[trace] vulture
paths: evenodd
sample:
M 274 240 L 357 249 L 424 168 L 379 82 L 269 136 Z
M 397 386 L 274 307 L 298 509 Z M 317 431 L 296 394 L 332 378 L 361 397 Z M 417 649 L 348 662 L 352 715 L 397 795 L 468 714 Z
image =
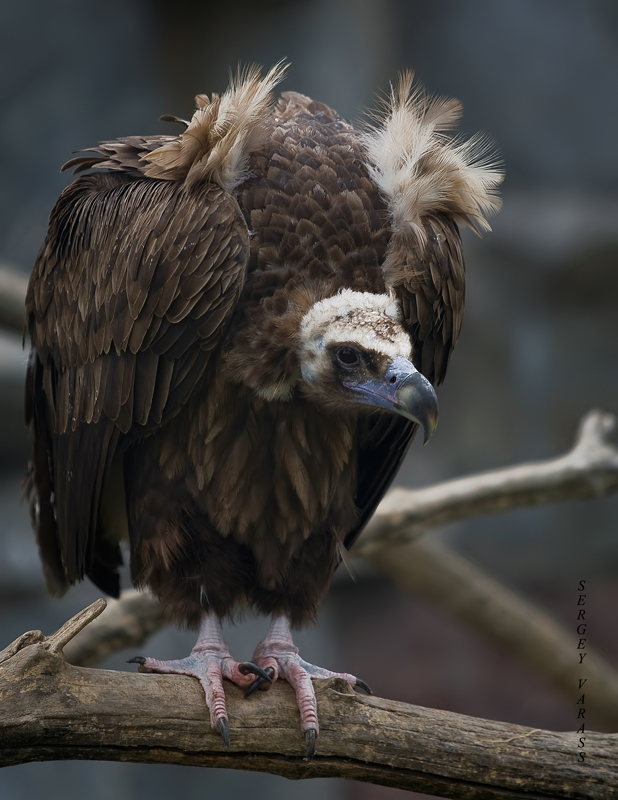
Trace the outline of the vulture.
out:
M 461 327 L 464 302 L 464 266 L 459 226 L 488 231 L 487 216 L 499 208 L 497 189 L 503 174 L 482 136 L 465 140 L 452 133 L 462 111 L 458 100 L 429 97 L 405 72 L 363 130 L 356 130 L 327 105 L 291 91 L 274 98 L 285 68 L 278 64 L 263 77 L 258 67 L 238 72 L 223 95 L 198 95 L 192 120 L 162 117 L 185 126 L 179 135 L 130 136 L 89 148 L 63 166 L 81 174 L 59 196 L 31 276 L 26 301 L 26 326 L 31 342 L 26 389 L 26 420 L 34 439 L 26 484 L 47 585 L 57 596 L 86 576 L 109 595 L 118 596 L 123 540 L 128 543 L 132 582 L 151 589 L 175 621 L 200 630 L 191 655 L 173 662 L 137 657 L 140 671 L 192 675 L 202 683 L 212 724 L 230 744 L 223 677 L 250 692 L 282 678 L 295 689 L 308 757 L 312 755 L 319 729 L 312 679 L 336 676 L 368 690 L 358 678 L 312 665 L 300 657 L 290 630 L 314 619 L 336 569 L 390 485 L 420 424 L 427 440 L 438 422 L 435 386 L 442 381 Z M 271 627 L 249 662 L 236 662 L 222 636 L 221 621 L 246 606 L 273 617 Z

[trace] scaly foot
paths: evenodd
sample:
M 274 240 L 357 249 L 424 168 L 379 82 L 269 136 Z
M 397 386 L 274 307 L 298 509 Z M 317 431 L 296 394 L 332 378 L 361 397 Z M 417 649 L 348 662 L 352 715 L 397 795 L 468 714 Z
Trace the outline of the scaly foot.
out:
M 254 653 L 253 661 L 266 672 L 266 678 L 260 675 L 245 692 L 245 698 L 266 682 L 271 683 L 280 677 L 286 680 L 294 689 L 300 714 L 300 727 L 306 738 L 306 758 L 312 758 L 315 750 L 315 743 L 319 730 L 317 711 L 317 703 L 312 679 L 342 678 L 353 687 L 360 687 L 371 695 L 371 690 L 368 685 L 351 674 L 334 672 L 311 664 L 300 657 L 298 649 L 293 642 L 289 622 L 286 617 L 279 617 L 274 619 L 266 638 L 259 644 Z
M 261 667 L 251 662 L 238 662 L 234 660 L 223 637 L 219 621 L 214 614 L 205 614 L 200 629 L 197 642 L 190 655 L 183 659 L 164 661 L 140 656 L 130 659 L 128 663 L 139 663 L 139 672 L 189 675 L 198 679 L 204 690 L 210 715 L 211 727 L 220 731 L 225 747 L 229 746 L 230 738 L 224 690 L 222 680 L 226 678 L 240 687 L 250 686 L 257 675 L 261 681 L 271 682 L 271 677 Z

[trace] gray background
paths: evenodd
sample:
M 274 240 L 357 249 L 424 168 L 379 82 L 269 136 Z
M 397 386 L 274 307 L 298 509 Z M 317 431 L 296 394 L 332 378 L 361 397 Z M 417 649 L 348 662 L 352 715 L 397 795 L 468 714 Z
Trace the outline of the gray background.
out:
M 0 260 L 28 272 L 45 233 L 48 213 L 68 179 L 57 170 L 73 151 L 114 136 L 172 130 L 156 120 L 162 112 L 190 116 L 194 93 L 224 90 L 229 68 L 252 61 L 268 66 L 284 56 L 293 62 L 283 89 L 292 88 L 326 102 L 356 121 L 401 69 L 412 67 L 430 92 L 458 96 L 465 104 L 464 131 L 485 130 L 496 142 L 505 162 L 504 209 L 483 241 L 465 233 L 469 288 L 463 333 L 441 396 L 441 426 L 428 448 L 415 444 L 397 482 L 416 486 L 478 470 L 557 454 L 569 446 L 579 417 L 592 406 L 618 412 L 618 215 L 616 137 L 618 126 L 618 6 L 610 0 L 436 0 L 334 0 L 218 3 L 148 0 L 22 0 L 1 5 Z M 361 674 L 379 695 L 539 727 L 576 730 L 576 697 L 564 699 L 489 643 L 419 600 L 401 595 L 378 575 L 362 567 L 355 583 L 342 571 L 334 585 L 317 628 L 297 637 L 304 656 L 318 664 Z M 512 513 L 452 526 L 439 534 L 495 576 L 555 613 L 574 629 L 577 582 L 588 580 L 591 641 L 618 665 L 616 638 L 616 498 Z M 269 776 L 199 769 L 98 763 L 28 764 L 0 771 L 0 800 L 101 798 L 234 797 L 251 791 L 252 799 L 284 797 L 395 798 L 398 791 L 331 780 L 295 784 Z M 20 485 L 29 445 L 21 426 L 21 391 L 25 358 L 16 336 L 0 335 L 0 648 L 28 628 L 50 632 L 98 594 L 90 585 L 77 586 L 61 602 L 46 597 Z M 153 638 L 144 652 L 160 657 L 179 657 L 191 648 L 193 635 L 170 629 Z M 258 619 L 229 631 L 234 653 L 247 658 L 267 625 Z M 121 669 L 130 652 L 111 659 L 106 665 Z

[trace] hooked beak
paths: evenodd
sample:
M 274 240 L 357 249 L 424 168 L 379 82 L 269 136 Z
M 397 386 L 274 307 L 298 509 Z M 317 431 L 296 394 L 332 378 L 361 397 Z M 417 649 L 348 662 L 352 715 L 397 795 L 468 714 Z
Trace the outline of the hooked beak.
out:
M 357 402 L 393 411 L 415 422 L 424 428 L 424 444 L 431 438 L 437 426 L 438 418 L 438 401 L 432 385 L 414 366 L 411 362 L 401 356 L 392 361 L 385 373 L 383 380 L 372 380 L 361 383 L 344 382 L 344 385 L 355 393 Z

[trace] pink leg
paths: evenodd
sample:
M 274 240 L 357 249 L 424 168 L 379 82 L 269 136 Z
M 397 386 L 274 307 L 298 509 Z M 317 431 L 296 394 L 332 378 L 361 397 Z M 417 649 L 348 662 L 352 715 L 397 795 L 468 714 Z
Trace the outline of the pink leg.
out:
M 220 731 L 226 748 L 230 741 L 225 698 L 222 679 L 226 678 L 241 687 L 247 687 L 254 681 L 257 674 L 262 680 L 271 681 L 270 676 L 259 667 L 251 662 L 238 663 L 234 660 L 224 639 L 218 618 L 212 613 L 205 613 L 202 619 L 197 641 L 189 656 L 178 660 L 162 661 L 152 658 L 140 656 L 130 659 L 128 663 L 139 663 L 139 672 L 149 672 L 195 676 L 200 682 L 204 690 L 209 711 L 212 728 Z
M 288 617 L 282 616 L 274 618 L 266 638 L 257 646 L 253 658 L 254 662 L 267 672 L 274 682 L 279 676 L 289 682 L 295 692 L 300 714 L 300 728 L 305 734 L 307 745 L 307 757 L 312 758 L 315 747 L 315 741 L 319 731 L 316 697 L 312 683 L 312 679 L 340 678 L 348 682 L 351 686 L 363 688 L 367 693 L 372 693 L 368 685 L 351 674 L 333 672 L 306 662 L 299 656 L 299 652 L 293 641 Z M 260 677 L 252 683 L 245 696 L 264 683 L 264 679 Z

